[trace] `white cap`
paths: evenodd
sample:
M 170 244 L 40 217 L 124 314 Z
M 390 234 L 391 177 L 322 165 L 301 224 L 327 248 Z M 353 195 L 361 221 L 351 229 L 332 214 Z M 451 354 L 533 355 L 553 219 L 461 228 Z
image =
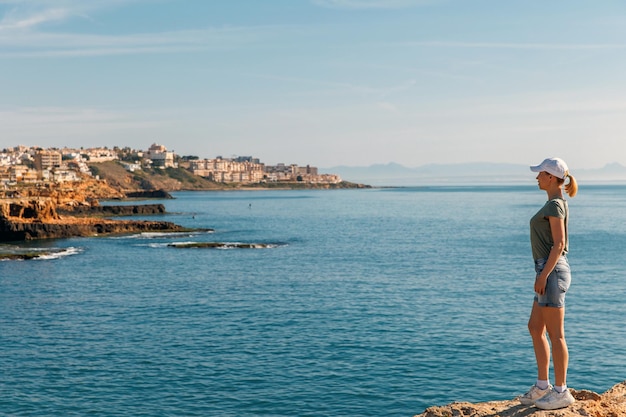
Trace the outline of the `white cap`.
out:
M 536 166 L 531 166 L 530 170 L 534 172 L 540 172 L 544 171 L 548 173 L 561 179 L 565 179 L 569 175 L 568 168 L 567 164 L 562 159 L 558 158 L 547 158 L 540 164 Z

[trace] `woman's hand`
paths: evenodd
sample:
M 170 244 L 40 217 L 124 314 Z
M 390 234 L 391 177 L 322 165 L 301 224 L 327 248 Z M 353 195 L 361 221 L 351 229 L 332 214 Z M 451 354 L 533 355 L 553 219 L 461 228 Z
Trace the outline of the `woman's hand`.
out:
M 545 290 L 547 282 L 547 277 L 545 277 L 537 276 L 535 282 L 534 289 L 537 294 L 542 295 L 545 293 Z

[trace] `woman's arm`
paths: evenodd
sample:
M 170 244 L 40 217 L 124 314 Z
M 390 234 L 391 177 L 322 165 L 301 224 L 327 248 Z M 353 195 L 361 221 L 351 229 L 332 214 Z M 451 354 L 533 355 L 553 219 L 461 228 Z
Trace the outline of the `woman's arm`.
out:
M 544 294 L 548 276 L 552 271 L 556 265 L 565 248 L 566 241 L 564 219 L 552 216 L 548 216 L 548 218 L 550 225 L 554 244 L 550 252 L 544 268 L 535 281 L 535 292 L 539 294 Z

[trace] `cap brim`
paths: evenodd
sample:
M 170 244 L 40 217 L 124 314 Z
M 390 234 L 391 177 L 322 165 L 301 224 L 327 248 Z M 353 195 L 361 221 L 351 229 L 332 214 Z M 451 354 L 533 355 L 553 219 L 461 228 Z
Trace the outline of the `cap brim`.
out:
M 541 165 L 537 165 L 539 166 L 530 166 L 530 170 L 533 172 L 539 172 L 543 171 L 543 169 Z

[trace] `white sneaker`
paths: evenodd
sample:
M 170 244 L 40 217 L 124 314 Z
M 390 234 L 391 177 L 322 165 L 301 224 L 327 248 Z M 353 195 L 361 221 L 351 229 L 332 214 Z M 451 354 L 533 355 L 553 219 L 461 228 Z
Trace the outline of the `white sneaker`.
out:
M 574 398 L 568 388 L 562 393 L 552 389 L 548 394 L 539 399 L 535 403 L 535 407 L 546 410 L 551 410 L 563 408 L 567 407 L 575 402 Z
M 540 389 L 537 385 L 533 385 L 529 390 L 529 391 L 519 397 L 518 398 L 521 404 L 526 405 L 534 405 L 536 401 L 542 398 L 550 393 L 553 387 L 554 386 L 550 385 L 544 390 Z

